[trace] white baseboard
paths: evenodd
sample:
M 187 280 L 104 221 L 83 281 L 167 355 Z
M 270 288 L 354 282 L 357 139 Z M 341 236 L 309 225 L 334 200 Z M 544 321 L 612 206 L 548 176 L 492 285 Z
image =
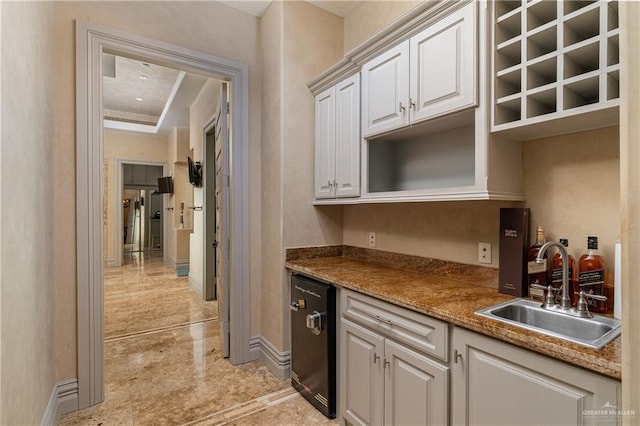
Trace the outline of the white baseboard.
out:
M 74 411 L 77 411 L 79 407 L 78 396 L 78 383 L 77 379 L 71 379 L 57 383 L 54 385 L 46 408 L 41 421 L 41 425 L 46 426 L 54 426 L 58 424 L 59 417 L 64 414 Z
M 191 288 L 195 290 L 200 296 L 203 296 L 203 285 L 201 281 L 195 278 L 190 274 L 189 273 L 188 282 Z
M 251 357 L 256 359 L 260 358 L 274 375 L 281 379 L 285 379 L 290 377 L 290 352 L 288 351 L 281 352 L 263 336 L 254 336 L 250 338 L 249 347 Z
M 78 379 L 70 379 L 57 384 L 58 415 L 60 415 L 79 410 L 78 384 Z

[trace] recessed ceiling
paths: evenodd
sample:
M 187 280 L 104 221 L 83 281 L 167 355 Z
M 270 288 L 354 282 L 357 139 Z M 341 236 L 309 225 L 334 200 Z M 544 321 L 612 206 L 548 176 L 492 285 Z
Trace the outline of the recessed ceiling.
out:
M 174 127 L 189 127 L 189 108 L 208 79 L 207 77 L 187 73 L 155 64 L 104 53 L 103 58 L 103 111 L 105 128 L 109 128 L 166 135 Z
M 304 0 L 338 16 L 343 17 L 350 13 L 356 7 L 364 0 L 349 1 L 335 0 Z M 220 0 L 220 2 L 257 17 L 261 17 L 272 3 L 272 0 L 257 1 L 247 0 Z

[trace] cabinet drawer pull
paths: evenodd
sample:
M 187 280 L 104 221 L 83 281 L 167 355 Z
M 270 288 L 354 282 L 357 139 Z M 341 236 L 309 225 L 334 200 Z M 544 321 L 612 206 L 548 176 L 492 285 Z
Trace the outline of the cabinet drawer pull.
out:
M 400 112 L 404 112 L 406 108 L 405 107 L 401 101 L 399 104 L 399 108 Z
M 385 358 L 384 361 L 384 367 L 386 370 L 387 366 L 390 366 L 390 361 Z
M 462 361 L 462 354 L 457 351 L 459 350 L 455 349 L 454 350 L 453 355 L 454 359 L 454 363 L 458 364 L 458 360 Z
M 392 321 L 381 317 L 380 316 L 368 313 L 366 313 L 366 315 L 373 319 L 384 323 L 390 326 L 392 325 Z
M 380 358 L 380 356 L 374 353 L 373 360 L 373 362 L 375 365 Z
M 413 99 L 410 98 L 409 106 L 411 110 L 412 107 L 415 111 L 416 107 L 416 103 L 413 100 Z

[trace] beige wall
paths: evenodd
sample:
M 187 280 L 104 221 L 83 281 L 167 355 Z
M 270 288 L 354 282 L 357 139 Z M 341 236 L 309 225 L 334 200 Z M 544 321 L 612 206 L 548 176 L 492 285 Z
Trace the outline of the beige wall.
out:
M 56 251 L 53 260 L 56 266 L 55 282 L 56 330 L 57 380 L 77 377 L 76 292 L 76 275 L 75 252 L 76 245 L 75 218 L 75 96 L 75 19 L 90 21 L 122 30 L 244 63 L 249 65 L 249 81 L 250 95 L 249 118 L 250 162 L 255 165 L 254 152 L 259 152 L 260 134 L 260 69 L 257 61 L 258 19 L 254 17 L 217 2 L 188 2 L 188 8 L 185 2 L 55 2 L 55 61 L 56 91 L 55 174 L 54 206 Z M 260 249 L 252 246 L 250 250 L 252 269 L 254 262 L 260 255 Z M 253 173 L 250 177 L 250 187 L 260 186 L 260 176 Z M 250 202 L 250 209 L 259 208 L 259 202 L 252 198 Z M 250 221 L 259 221 L 259 215 L 253 214 Z M 258 279 L 253 273 L 250 279 Z
M 614 244 L 620 236 L 620 198 L 619 127 L 608 128 L 525 142 L 523 146 L 524 191 L 527 200 L 525 205 L 531 208 L 531 226 L 545 225 L 547 240 L 556 240 L 560 237 L 569 238 L 569 252 L 577 258 L 586 251 L 586 236 L 591 235 L 599 236 L 599 249 L 613 268 Z
M 252 312 L 259 314 L 260 322 L 252 321 L 251 334 L 262 334 L 274 344 L 282 347 L 282 314 L 278 308 L 283 303 L 282 292 L 283 237 L 282 232 L 282 178 L 281 174 L 282 158 L 282 150 L 281 145 L 283 112 L 282 93 L 284 89 L 282 62 L 283 2 L 273 2 L 261 19 L 260 33 L 262 73 L 262 85 L 263 89 L 261 105 L 262 111 L 261 172 L 261 249 L 262 253 L 261 286 L 252 287 L 252 292 L 259 297 L 260 303 L 252 304 Z
M 620 119 L 621 129 L 620 153 L 621 163 L 621 212 L 622 234 L 622 294 L 622 315 L 623 319 L 622 332 L 622 410 L 635 410 L 635 416 L 625 416 L 622 423 L 626 426 L 637 425 L 640 414 L 640 352 L 640 310 L 637 305 L 640 298 L 640 264 L 638 260 L 640 256 L 640 169 L 638 165 L 640 161 L 640 90 L 640 24 L 640 2 L 620 2 L 620 23 L 621 33 L 620 54 L 621 69 L 626 70 L 621 76 L 620 85 L 622 100 Z
M 413 0 L 391 1 L 381 0 L 383 1 L 364 1 L 350 13 L 344 17 L 344 36 L 343 51 L 346 53 L 360 44 L 392 22 L 406 13 L 421 2 Z
M 188 264 L 189 258 L 190 231 L 186 222 L 184 228 L 180 230 L 180 202 L 186 206 L 193 205 L 193 189 L 188 180 L 188 174 L 186 158 L 189 153 L 189 128 L 172 128 L 168 138 L 168 159 L 170 174 L 173 178 L 175 193 L 168 195 L 168 207 L 173 209 L 166 212 L 166 222 L 165 227 L 167 236 L 165 249 L 163 253 L 165 262 L 172 266 Z
M 220 92 L 221 82 L 210 78 L 205 84 L 194 102 L 190 107 L 190 114 L 189 118 L 190 128 L 189 146 L 193 153 L 192 160 L 204 164 L 203 147 L 204 128 L 210 121 L 214 114 Z M 189 209 L 185 205 L 185 215 L 189 216 L 189 221 L 192 225 L 192 232 L 190 236 L 189 261 L 189 279 L 204 291 L 204 269 L 204 211 L 197 211 Z M 204 198 L 203 187 L 193 187 L 193 206 L 203 206 Z
M 285 247 L 308 245 L 336 244 L 341 242 L 341 207 L 317 208 L 312 207 L 314 168 L 314 98 L 305 84 L 342 57 L 342 19 L 305 2 L 274 2 L 262 19 L 263 67 L 263 145 L 262 149 L 263 227 L 263 278 L 261 292 L 261 334 L 280 350 L 288 350 L 288 314 L 287 305 L 289 292 L 286 272 L 283 267 Z
M 106 216 L 105 247 L 104 257 L 108 265 L 115 263 L 115 245 L 122 242 L 122 232 L 115 230 L 116 215 L 121 214 L 121 204 L 114 204 L 114 198 L 116 193 L 115 178 L 117 172 L 115 163 L 115 159 L 123 159 L 143 161 L 168 162 L 168 144 L 167 137 L 153 134 L 141 133 L 109 129 L 104 130 L 104 152 L 106 193 L 104 199 Z
M 55 288 L 52 278 L 55 274 L 54 253 L 61 249 L 54 245 L 54 216 L 51 208 L 54 196 L 53 165 L 54 97 L 55 76 L 51 72 L 54 62 L 54 39 L 53 4 L 38 2 L 1 2 L 0 7 L 2 48 L 1 52 L 2 122 L 2 138 L 0 144 L 0 222 L 2 226 L 0 245 L 1 268 L 0 273 L 0 424 L 40 424 L 55 383 L 54 322 L 54 308 Z

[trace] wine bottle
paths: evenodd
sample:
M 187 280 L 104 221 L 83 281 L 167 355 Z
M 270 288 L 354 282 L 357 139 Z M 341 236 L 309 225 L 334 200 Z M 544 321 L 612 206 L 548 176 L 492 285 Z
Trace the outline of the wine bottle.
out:
M 539 225 L 536 229 L 536 242 L 529 248 L 527 257 L 528 265 L 528 274 L 529 296 L 540 300 L 544 300 L 544 292 L 543 290 L 531 287 L 532 284 L 542 285 L 546 285 L 547 257 L 547 253 L 544 254 L 544 263 L 537 263 L 536 259 L 541 247 L 546 241 L 544 227 Z
M 589 236 L 587 239 L 587 252 L 581 256 L 578 262 L 579 271 L 578 278 L 578 283 L 579 291 L 583 291 L 587 294 L 605 295 L 605 291 L 604 286 L 606 274 L 606 266 L 604 257 L 598 253 L 598 238 L 595 236 Z M 591 312 L 602 313 L 606 313 L 607 307 L 607 303 L 603 301 L 587 298 L 588 307 Z

